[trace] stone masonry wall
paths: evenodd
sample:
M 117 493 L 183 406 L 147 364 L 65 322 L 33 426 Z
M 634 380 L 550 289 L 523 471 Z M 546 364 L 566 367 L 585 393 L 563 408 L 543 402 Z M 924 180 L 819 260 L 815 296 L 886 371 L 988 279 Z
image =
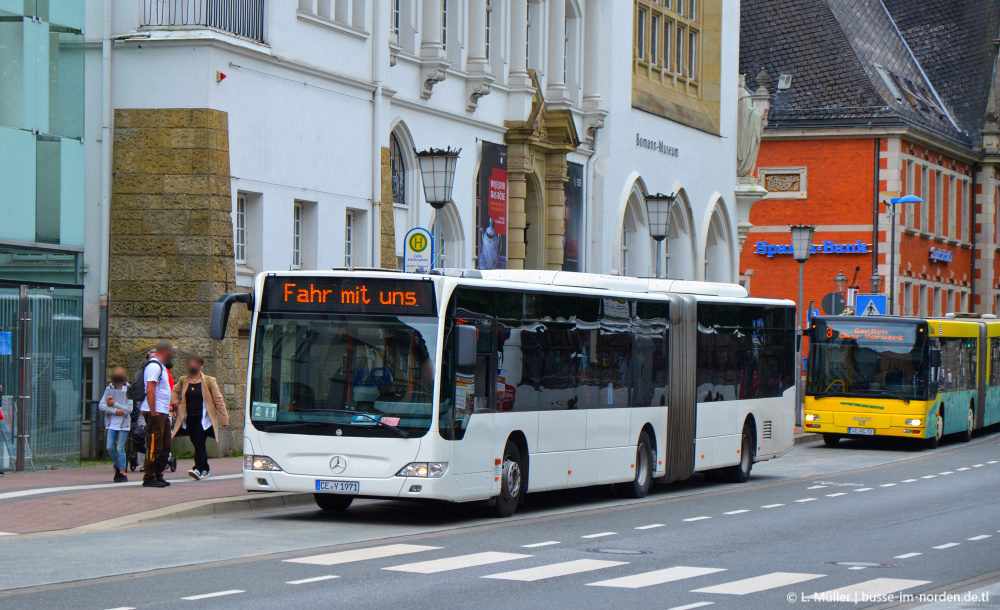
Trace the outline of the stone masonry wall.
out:
M 389 147 L 382 147 L 380 152 L 381 168 L 381 189 L 380 222 L 381 231 L 380 242 L 380 267 L 387 269 L 397 269 L 397 264 L 395 234 L 392 184 L 391 171 L 391 156 Z
M 115 115 L 110 257 L 108 367 L 124 365 L 131 375 L 141 366 L 146 351 L 162 338 L 171 339 L 178 348 L 173 369 L 175 379 L 184 374 L 186 355 L 199 352 L 205 359 L 205 373 L 217 377 L 229 408 L 230 428 L 218 432 L 220 454 L 241 449 L 247 351 L 237 337 L 237 329 L 250 319 L 244 307 L 235 306 L 228 339 L 215 343 L 207 336 L 212 304 L 221 294 L 235 289 L 232 212 L 227 113 L 209 109 L 117 109 Z

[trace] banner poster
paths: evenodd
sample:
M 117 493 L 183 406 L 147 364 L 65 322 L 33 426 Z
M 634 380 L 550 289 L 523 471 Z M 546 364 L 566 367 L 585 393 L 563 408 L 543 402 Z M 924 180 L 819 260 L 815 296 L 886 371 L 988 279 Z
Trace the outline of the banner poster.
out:
M 508 172 L 507 167 L 507 146 L 482 140 L 482 158 L 479 175 L 479 195 L 480 202 L 477 221 L 477 232 L 478 268 L 486 270 L 493 269 L 506 269 L 507 263 Z
M 580 164 L 569 162 L 567 170 L 569 180 L 564 185 L 564 206 L 563 210 L 564 228 L 564 260 L 562 270 L 567 271 L 582 272 L 582 266 L 580 260 L 580 244 L 583 238 L 582 231 L 584 208 L 583 195 L 583 184 L 584 166 Z

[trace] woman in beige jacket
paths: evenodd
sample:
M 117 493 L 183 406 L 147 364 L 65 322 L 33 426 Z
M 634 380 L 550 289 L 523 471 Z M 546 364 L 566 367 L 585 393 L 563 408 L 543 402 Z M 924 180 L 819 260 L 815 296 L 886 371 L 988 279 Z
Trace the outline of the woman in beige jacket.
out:
M 229 425 L 227 409 L 216 379 L 203 373 L 203 358 L 196 354 L 187 357 L 188 374 L 179 379 L 172 390 L 171 404 L 179 406 L 173 430 L 173 435 L 189 435 L 194 447 L 194 468 L 188 471 L 189 476 L 197 480 L 203 479 L 209 476 L 209 468 L 206 444 L 208 436 L 216 438 L 216 431 Z

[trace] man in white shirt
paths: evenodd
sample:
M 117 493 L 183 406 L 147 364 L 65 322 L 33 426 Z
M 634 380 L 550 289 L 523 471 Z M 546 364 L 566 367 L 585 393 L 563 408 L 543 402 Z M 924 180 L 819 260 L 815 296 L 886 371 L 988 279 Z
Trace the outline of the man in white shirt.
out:
M 171 447 L 171 427 L 169 421 L 169 415 L 171 388 L 167 370 L 171 365 L 171 359 L 175 348 L 169 340 L 163 339 L 157 343 L 154 356 L 144 365 L 143 379 L 146 389 L 145 398 L 140 407 L 146 422 L 148 448 L 142 486 L 160 488 L 170 486 L 163 477 Z

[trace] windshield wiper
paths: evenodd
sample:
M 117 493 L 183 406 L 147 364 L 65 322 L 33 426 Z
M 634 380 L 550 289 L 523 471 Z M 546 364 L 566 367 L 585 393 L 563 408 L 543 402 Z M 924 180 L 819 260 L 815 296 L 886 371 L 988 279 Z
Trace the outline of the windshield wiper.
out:
M 254 426 L 262 431 L 267 432 L 292 428 L 305 427 L 316 427 L 323 428 L 331 426 L 342 425 L 331 422 L 324 422 L 305 421 L 301 422 L 294 422 L 267 424 L 264 422 L 253 422 Z
M 862 397 L 886 397 L 903 401 L 908 404 L 911 399 L 899 393 L 889 391 L 882 389 L 877 390 L 851 390 L 842 394 L 846 396 L 854 395 Z
M 409 438 L 409 433 L 395 426 L 383 422 L 380 418 L 365 412 L 361 412 L 344 409 L 323 409 L 318 412 L 324 412 L 346 414 L 364 417 L 376 424 L 386 428 L 394 432 L 403 438 Z M 364 424 L 357 424 L 352 421 L 350 424 L 355 426 Z

